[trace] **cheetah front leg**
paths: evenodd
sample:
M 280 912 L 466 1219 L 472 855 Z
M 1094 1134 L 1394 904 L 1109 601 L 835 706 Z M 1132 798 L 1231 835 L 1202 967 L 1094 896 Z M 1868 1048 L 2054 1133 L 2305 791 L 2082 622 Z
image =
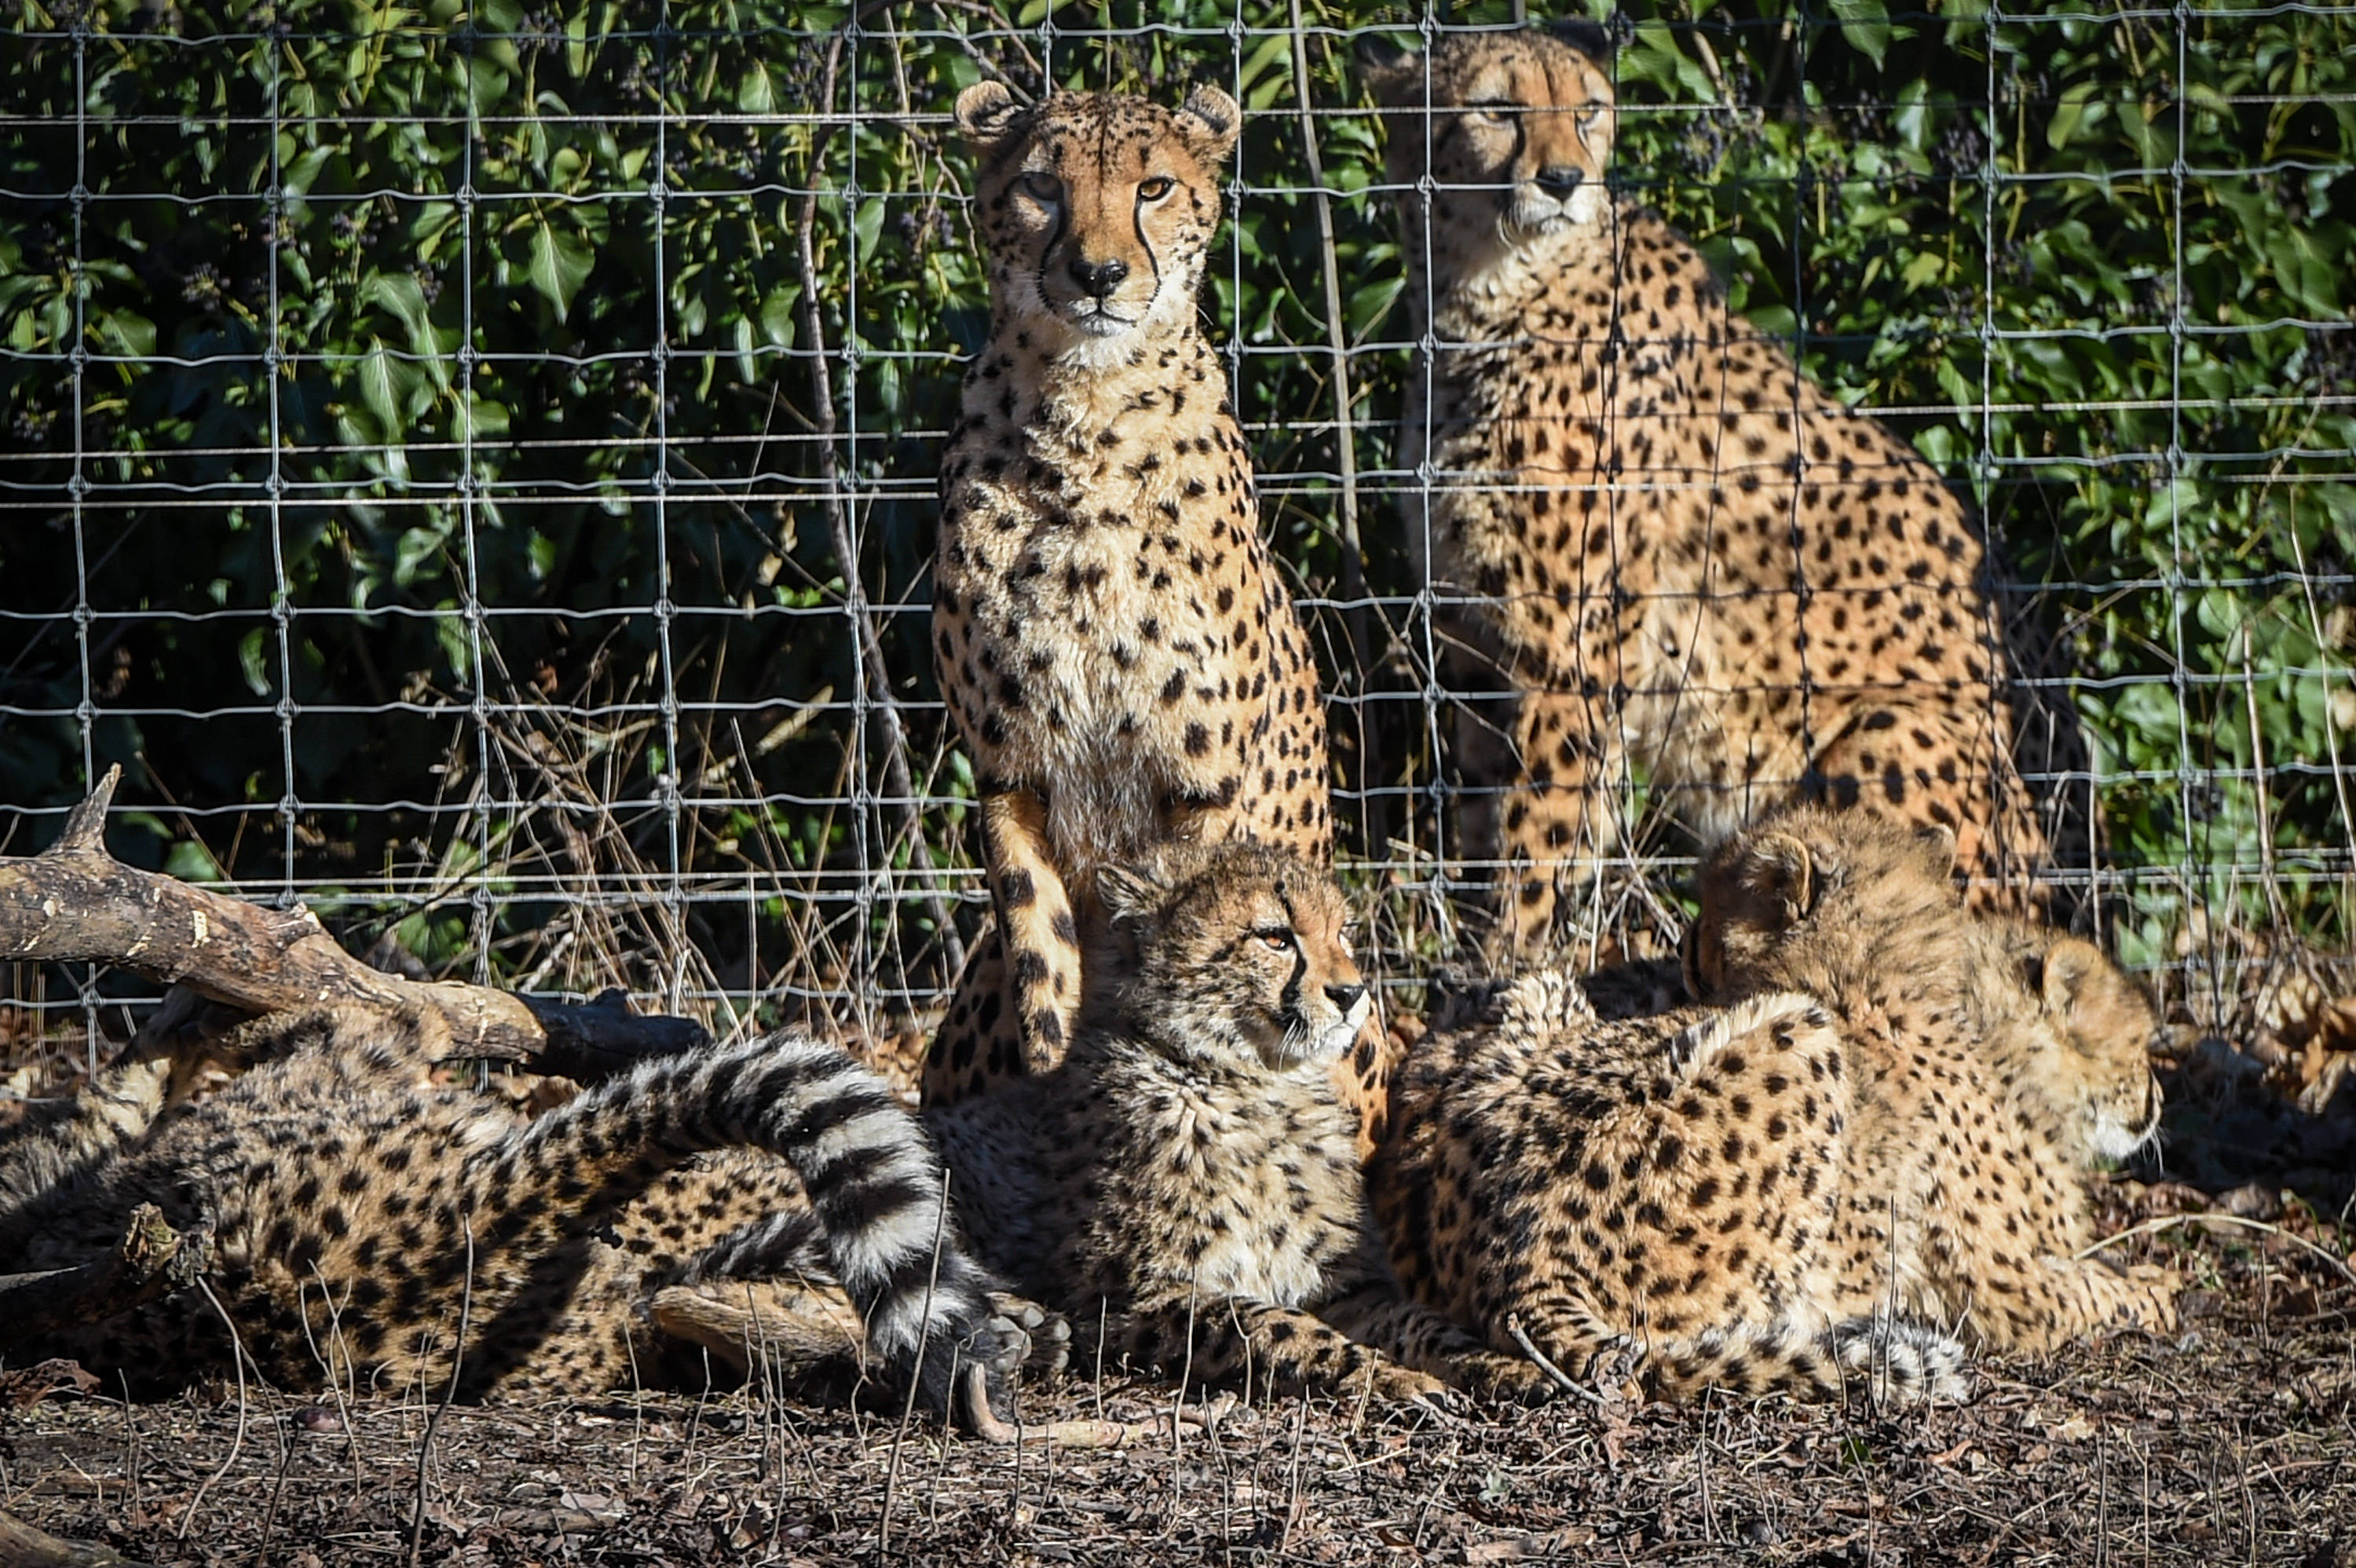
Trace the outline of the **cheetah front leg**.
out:
M 1080 951 L 1072 901 L 1055 861 L 1048 836 L 1045 804 L 1033 791 L 1014 787 L 984 795 L 980 814 L 986 859 L 1008 975 L 1010 1000 L 1020 1032 L 1024 1072 L 1036 1075 L 1059 1064 L 1076 1027 L 1081 996 Z
M 1022 1070 L 1022 1037 L 1009 998 L 1004 951 L 994 915 L 984 926 L 958 976 L 950 1005 L 926 1053 L 919 1099 L 927 1109 L 951 1105 Z
M 1135 1360 L 1202 1383 L 1241 1383 L 1287 1392 L 1365 1392 L 1387 1401 L 1429 1400 L 1444 1387 L 1438 1378 L 1398 1363 L 1376 1347 L 1359 1342 L 1310 1312 L 1241 1296 L 1193 1297 L 1181 1295 L 1142 1305 L 1108 1321 L 1107 1340 Z
M 1353 1340 L 1379 1349 L 1404 1367 L 1439 1378 L 1450 1385 L 1487 1402 L 1529 1403 L 1549 1398 L 1557 1388 L 1550 1376 L 1528 1357 L 1494 1350 L 1429 1307 L 1403 1297 L 1394 1285 L 1372 1285 L 1317 1307 L 1317 1317 Z
M 995 923 L 977 944 L 960 976 L 948 1014 L 926 1055 L 922 1097 L 927 1105 L 948 1104 L 1004 1076 L 1044 1073 L 1059 1064 L 1076 1022 L 1081 993 L 1081 957 L 1070 894 L 1054 860 L 1046 827 L 1046 807 L 1036 793 L 1021 787 L 987 790 L 980 809 L 984 858 L 994 907 Z

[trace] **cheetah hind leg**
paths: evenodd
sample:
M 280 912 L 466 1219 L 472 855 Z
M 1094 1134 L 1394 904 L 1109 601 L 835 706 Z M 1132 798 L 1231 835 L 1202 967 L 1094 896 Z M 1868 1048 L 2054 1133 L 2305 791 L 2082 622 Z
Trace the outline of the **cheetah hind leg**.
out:
M 1876 1313 L 1810 1331 L 1783 1320 L 1714 1328 L 1684 1339 L 1645 1347 L 1645 1381 L 1665 1397 L 1689 1398 L 1711 1387 L 1751 1398 L 1777 1392 L 1805 1399 L 1838 1399 L 1859 1388 L 1880 1404 L 1907 1404 L 1935 1398 L 1961 1400 L 1969 1394 L 1963 1346 L 1950 1335 L 1919 1319 Z

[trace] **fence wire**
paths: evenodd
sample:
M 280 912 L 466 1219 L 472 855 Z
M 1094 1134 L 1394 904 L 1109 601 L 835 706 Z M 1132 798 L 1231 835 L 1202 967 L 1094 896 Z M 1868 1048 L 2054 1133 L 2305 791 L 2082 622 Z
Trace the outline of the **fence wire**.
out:
M 1407 530 L 1432 474 L 1394 434 L 1415 348 L 1378 119 L 1350 63 L 1355 41 L 1518 23 L 1513 7 L 1218 4 L 551 6 L 22 0 L 0 64 L 0 851 L 30 853 L 108 764 L 127 770 L 112 841 L 123 859 L 317 911 L 358 949 L 389 938 L 438 970 L 544 991 L 628 985 L 648 1004 L 737 1025 L 822 1012 L 879 1033 L 919 1026 L 952 978 L 982 910 L 971 781 L 931 680 L 926 630 L 935 470 L 987 304 L 950 99 L 973 80 L 1138 91 L 1173 103 L 1194 80 L 1223 84 L 1248 110 L 1205 308 L 1257 459 L 1263 517 L 1314 634 L 1333 721 L 1342 853 L 1390 985 L 1410 987 L 1477 933 L 1496 865 L 1465 856 L 1451 729 L 1494 695 L 1451 688 Z M 2139 963 L 2230 1012 L 2260 975 L 2347 947 L 2356 536 L 2356 7 L 2327 5 L 1887 11 L 1879 0 L 1747 2 L 1613 17 L 1622 125 L 1612 179 L 1701 243 L 1745 314 L 1846 401 L 1898 427 L 1987 518 L 2019 696 L 2072 741 L 2022 750 L 2029 783 L 2079 829 L 2050 874 Z M 1690 842 L 1655 821 L 1601 870 L 1580 934 L 1596 955 L 1652 951 L 1675 932 Z M 123 976 L 17 971 L 12 1030 L 116 1036 L 149 990 Z

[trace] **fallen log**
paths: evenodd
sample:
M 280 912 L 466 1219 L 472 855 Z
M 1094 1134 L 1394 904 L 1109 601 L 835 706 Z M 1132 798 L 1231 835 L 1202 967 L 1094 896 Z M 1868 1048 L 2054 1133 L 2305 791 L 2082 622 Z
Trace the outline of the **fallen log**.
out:
M 61 1539 L 31 1526 L 5 1512 L 0 1512 L 0 1568 L 147 1568 L 144 1563 L 124 1557 L 104 1545 Z
M 71 812 L 57 842 L 35 857 L 0 858 L 0 962 L 88 962 L 118 966 L 247 1011 L 265 1014 L 346 1002 L 404 1013 L 438 1012 L 446 1022 L 456 1057 L 516 1062 L 532 1071 L 588 1080 L 609 1075 L 646 1058 L 701 1049 L 710 1037 L 691 1019 L 635 1014 L 618 988 L 583 1005 L 535 998 L 464 983 L 413 980 L 376 970 L 344 951 L 307 910 L 277 911 L 123 864 L 103 848 L 103 824 L 121 770 L 112 767 L 90 796 Z

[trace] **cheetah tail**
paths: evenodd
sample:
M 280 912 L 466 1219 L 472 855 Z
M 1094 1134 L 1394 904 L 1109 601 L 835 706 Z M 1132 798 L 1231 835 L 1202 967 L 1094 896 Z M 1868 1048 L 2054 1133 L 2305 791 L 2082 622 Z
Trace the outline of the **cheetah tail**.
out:
M 935 1410 L 949 1411 L 957 1366 L 981 1363 L 993 1406 L 1003 1403 L 1002 1372 L 1020 1349 L 999 1344 L 988 1293 L 995 1284 L 960 1247 L 944 1201 L 943 1168 L 918 1124 L 884 1083 L 838 1048 L 790 1030 L 697 1057 L 659 1059 L 584 1093 L 471 1157 L 467 1190 L 477 1195 L 477 1245 L 507 1249 L 538 1230 L 549 1240 L 592 1232 L 667 1170 L 702 1152 L 742 1146 L 766 1150 L 791 1166 L 809 1196 L 831 1271 L 867 1320 L 870 1351 L 895 1371 L 912 1378 Z
M 1878 1314 L 1848 1319 L 1820 1330 L 1805 1331 L 1782 1321 L 1711 1330 L 1675 1343 L 1652 1345 L 1644 1359 L 1647 1381 L 1659 1394 L 1686 1398 L 1710 1387 L 1746 1396 L 1783 1393 L 1807 1399 L 1837 1399 L 1859 1387 L 1880 1403 L 1911 1403 L 1932 1398 L 1960 1400 L 1969 1393 L 1963 1347 L 1945 1332 L 1920 1320 Z

